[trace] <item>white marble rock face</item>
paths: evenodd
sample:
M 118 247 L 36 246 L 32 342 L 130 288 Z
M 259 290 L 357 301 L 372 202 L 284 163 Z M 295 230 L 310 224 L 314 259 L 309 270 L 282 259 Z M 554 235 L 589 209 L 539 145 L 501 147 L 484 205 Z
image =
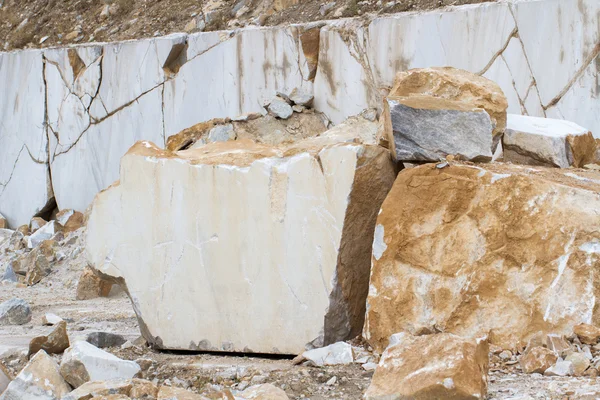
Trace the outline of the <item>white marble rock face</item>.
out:
M 507 127 L 503 139 L 504 161 L 565 168 L 572 166 L 582 167 L 584 165 L 575 165 L 575 156 L 579 156 L 578 152 L 587 152 L 595 158 L 595 143 L 589 130 L 569 121 L 508 114 Z M 581 146 L 571 146 L 571 142 L 576 145 L 578 141 L 582 141 Z
M 7 219 L 9 227 L 14 228 L 24 224 L 28 224 L 31 217 L 43 209 L 52 196 L 47 164 L 47 139 L 44 127 L 45 99 L 45 90 L 43 74 L 42 52 L 38 50 L 26 50 L 20 52 L 0 53 L 0 213 Z
M 59 207 L 85 211 L 98 191 L 103 190 L 117 178 L 119 159 L 136 140 L 149 140 L 162 145 L 167 137 L 200 122 L 263 111 L 263 104 L 280 91 L 286 93 L 297 87 L 315 94 L 314 106 L 336 125 L 367 108 L 381 108 L 381 94 L 390 87 L 397 72 L 413 68 L 451 66 L 477 73 L 498 83 L 508 99 L 510 113 L 570 120 L 589 129 L 600 138 L 600 100 L 598 43 L 600 32 L 596 16 L 600 11 L 600 2 L 593 0 L 515 0 L 451 7 L 420 13 L 402 13 L 374 18 L 368 23 L 351 19 L 325 22 L 324 27 L 313 24 L 176 35 L 117 43 L 86 45 L 58 49 L 26 50 L 0 54 L 0 210 L 12 228 L 28 222 L 54 195 Z M 303 31 L 319 29 L 314 46 L 304 41 Z M 75 74 L 69 58 L 69 50 L 82 60 Z M 172 52 L 183 49 L 179 58 Z
M 126 286 L 146 340 L 157 348 L 266 353 L 297 354 L 313 345 L 317 346 L 351 338 L 362 330 L 370 264 L 371 233 L 379 207 L 396 176 L 389 152 L 381 147 L 341 142 L 337 139 L 315 138 L 287 147 L 289 156 L 283 156 L 283 149 L 237 141 L 209 144 L 199 149 L 167 154 L 148 142 L 137 143 L 122 160 L 120 183 L 99 194 L 94 201 L 88 225 L 86 250 L 89 262 L 101 273 L 120 281 Z

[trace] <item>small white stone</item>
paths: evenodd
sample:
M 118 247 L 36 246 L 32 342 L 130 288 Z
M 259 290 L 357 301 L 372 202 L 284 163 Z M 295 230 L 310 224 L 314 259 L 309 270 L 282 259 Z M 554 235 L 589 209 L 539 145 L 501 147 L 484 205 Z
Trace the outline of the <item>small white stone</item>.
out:
M 338 342 L 328 346 L 307 351 L 302 354 L 305 359 L 312 361 L 316 366 L 337 365 L 348 364 L 352 363 L 354 359 L 353 355 L 352 346 L 344 342 Z
M 268 106 L 268 111 L 273 115 L 278 118 L 287 119 L 293 114 L 293 110 L 291 106 L 283 99 L 277 96 Z

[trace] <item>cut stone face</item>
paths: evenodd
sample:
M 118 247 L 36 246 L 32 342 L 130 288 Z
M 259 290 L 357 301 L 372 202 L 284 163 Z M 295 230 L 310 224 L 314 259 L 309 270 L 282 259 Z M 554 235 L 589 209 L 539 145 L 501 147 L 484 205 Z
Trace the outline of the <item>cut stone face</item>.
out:
M 0 53 L 0 87 L 0 143 L 0 212 L 7 220 L 8 226 L 12 228 L 25 224 L 45 207 L 53 196 L 52 188 L 48 171 L 47 142 L 45 127 L 45 85 L 43 74 L 44 67 L 41 49 L 6 53 Z
M 477 166 L 453 163 L 443 169 L 431 164 L 404 170 L 400 173 L 383 205 L 376 224 L 371 276 L 364 336 L 378 352 L 384 349 L 391 334 L 404 331 L 416 334 L 441 330 L 466 337 L 477 337 L 489 333 L 491 343 L 504 348 L 513 348 L 519 342 L 526 343 L 536 332 L 570 335 L 576 324 L 598 320 L 596 295 L 600 282 L 594 271 L 600 266 L 600 197 L 600 174 L 594 172 L 525 167 L 507 164 L 481 164 Z
M 466 160 L 489 161 L 492 157 L 492 133 L 494 128 L 490 117 L 484 109 L 474 107 L 468 103 L 425 96 L 413 96 L 409 97 L 389 97 L 387 101 L 393 134 L 393 142 L 397 161 L 438 161 L 448 155 L 459 155 Z
M 113 278 L 127 288 L 145 338 L 152 345 L 158 348 L 294 354 L 302 353 L 307 345 L 318 346 L 354 337 L 362 330 L 370 264 L 371 239 L 377 212 L 395 177 L 394 167 L 389 152 L 381 147 L 356 143 L 353 135 L 338 135 L 310 139 L 285 147 L 274 147 L 239 141 L 209 144 L 201 148 L 174 153 L 162 150 L 148 142 L 137 143 L 122 159 L 120 183 L 97 195 L 90 215 L 86 248 L 89 262 L 104 276 Z
M 521 164 L 566 168 L 571 166 L 580 167 L 594 162 L 596 158 L 596 142 L 590 131 L 572 122 L 561 120 L 515 115 L 509 114 L 508 123 L 503 139 L 503 156 L 505 161 Z

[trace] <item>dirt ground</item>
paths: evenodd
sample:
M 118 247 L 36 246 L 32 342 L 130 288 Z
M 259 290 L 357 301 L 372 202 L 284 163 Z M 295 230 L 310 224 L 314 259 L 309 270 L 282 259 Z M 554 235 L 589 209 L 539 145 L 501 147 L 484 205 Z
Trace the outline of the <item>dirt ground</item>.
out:
M 446 6 L 485 2 L 490 0 L 346 0 L 327 1 L 305 0 L 105 0 L 0 0 L 0 50 L 9 50 L 33 47 L 46 47 L 76 43 L 114 41 L 164 35 L 176 32 L 207 30 L 233 29 L 248 25 L 275 25 L 359 16 L 369 13 L 380 14 L 431 9 Z
M 138 325 L 128 297 L 118 287 L 113 289 L 109 297 L 80 301 L 75 299 L 78 278 L 86 264 L 82 241 L 83 231 L 79 231 L 71 235 L 78 237 L 74 241 L 67 237 L 63 242 L 71 244 L 62 246 L 60 250 L 66 257 L 53 267 L 53 272 L 39 283 L 31 287 L 7 282 L 0 284 L 0 303 L 15 297 L 21 298 L 30 304 L 33 316 L 30 323 L 20 326 L 0 326 L 0 361 L 15 375 L 27 362 L 27 350 L 29 342 L 35 336 L 48 333 L 51 328 L 42 325 L 42 318 L 48 311 L 66 319 L 71 342 L 82 339 L 91 332 L 106 331 L 121 334 L 131 342 L 119 348 L 106 349 L 121 358 L 136 361 L 142 368 L 142 377 L 158 383 L 181 387 L 209 396 L 224 389 L 241 390 L 250 385 L 261 383 L 271 383 L 285 390 L 290 399 L 309 399 L 313 400 L 332 399 L 360 400 L 370 383 L 373 371 L 365 371 L 360 364 L 322 368 L 293 365 L 291 357 L 258 357 L 243 355 L 155 351 L 140 343 Z M 521 372 L 516 356 L 502 361 L 497 354 L 491 354 L 488 399 L 508 399 L 517 400 L 540 399 L 600 399 L 600 381 L 590 377 L 545 377 L 538 374 L 528 375 Z M 0 256 L 0 266 L 3 262 L 5 254 Z M 54 358 L 59 362 L 60 356 Z

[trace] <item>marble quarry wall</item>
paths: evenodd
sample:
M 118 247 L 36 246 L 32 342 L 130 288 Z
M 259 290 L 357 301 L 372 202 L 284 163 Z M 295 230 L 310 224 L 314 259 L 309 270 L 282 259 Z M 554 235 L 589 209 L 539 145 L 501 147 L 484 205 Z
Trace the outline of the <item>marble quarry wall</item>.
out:
M 0 54 L 0 210 L 13 228 L 28 222 L 31 217 L 54 205 L 84 211 L 97 193 L 118 179 L 120 157 L 138 140 L 145 139 L 161 145 L 171 135 L 200 122 L 219 117 L 233 117 L 246 113 L 263 111 L 263 102 L 272 98 L 276 91 L 289 92 L 297 86 L 315 91 L 315 104 L 335 125 L 367 108 L 380 108 L 382 97 L 392 84 L 396 72 L 412 68 L 449 65 L 475 72 L 496 81 L 509 99 L 509 113 L 567 119 L 587 128 L 600 138 L 600 3 L 596 0 L 518 0 L 457 7 L 423 13 L 404 13 L 384 17 L 340 20 L 299 25 L 177 35 L 117 43 L 95 44 L 53 49 L 32 49 Z

